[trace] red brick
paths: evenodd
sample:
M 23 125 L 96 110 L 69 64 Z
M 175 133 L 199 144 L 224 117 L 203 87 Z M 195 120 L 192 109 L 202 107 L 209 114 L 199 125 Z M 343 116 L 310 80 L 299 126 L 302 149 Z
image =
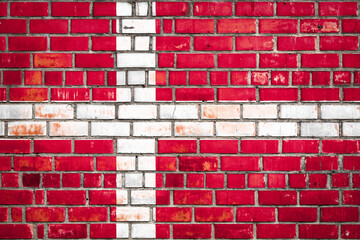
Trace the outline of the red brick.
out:
M 262 33 L 297 33 L 297 19 L 260 19 L 259 22 L 259 32 Z
M 319 15 L 322 16 L 353 16 L 358 14 L 357 11 L 357 2 L 323 2 L 319 3 Z
M 9 140 L 1 139 L 0 142 L 0 153 L 30 153 L 31 145 L 31 141 L 29 140 Z
M 113 153 L 113 140 L 75 140 L 75 153 Z
M 338 237 L 338 226 L 334 225 L 320 224 L 302 224 L 304 225 L 299 225 L 299 236 L 300 238 L 313 239 L 317 239 L 321 238 L 328 239 L 337 239 Z
M 27 33 L 27 23 L 26 19 L 0 19 L 0 33 Z
M 190 41 L 190 37 L 185 37 L 177 36 L 173 37 L 167 36 L 157 36 L 156 39 L 156 50 L 159 51 L 189 51 L 190 49 L 191 44 Z
M 93 101 L 115 101 L 116 99 L 116 88 L 92 88 L 92 95 Z
M 117 183 L 116 182 L 117 178 L 117 174 L 104 174 L 104 188 L 116 188 Z M 99 180 L 101 181 L 101 179 Z M 100 183 L 101 186 L 101 182 Z
M 218 173 L 220 174 L 213 173 L 215 174 L 206 174 L 206 188 L 224 188 L 224 174 Z
M 214 33 L 214 19 L 175 19 L 175 33 Z
M 170 203 L 170 191 L 166 190 L 156 190 L 156 205 L 169 205 Z
M 72 207 L 68 209 L 69 219 L 70 222 L 86 222 L 103 221 L 107 221 L 107 219 L 108 211 L 106 207 Z
M 47 203 L 50 205 L 85 205 L 86 201 L 86 191 L 80 190 L 48 190 L 47 193 Z
M 301 66 L 307 68 L 334 68 L 339 67 L 339 55 L 337 54 L 302 54 L 301 57 Z
M 159 140 L 158 143 L 158 153 L 196 153 L 197 151 L 197 145 L 196 140 Z
M 158 56 L 158 64 L 159 68 L 173 68 L 175 65 L 175 53 L 159 53 Z M 156 84 L 159 85 L 161 84 Z
M 341 227 L 341 238 L 348 239 L 359 239 L 360 237 L 360 225 L 348 225 L 342 224 Z M 336 230 L 333 232 L 337 232 L 337 227 Z M 336 238 L 338 237 L 336 234 Z
M 346 205 L 360 205 L 360 191 L 352 190 L 344 190 L 343 192 L 343 196 L 342 203 Z
M 236 221 L 239 222 L 274 222 L 275 220 L 275 208 L 271 207 L 238 207 L 236 213 Z
M 180 156 L 179 159 L 179 170 L 182 171 L 217 171 L 218 169 L 218 158 L 216 157 L 212 157 L 192 156 Z M 159 142 L 161 141 L 160 139 Z M 177 140 L 180 141 L 182 140 Z
M 236 6 L 235 13 L 236 16 L 273 16 L 273 2 L 236 2 Z
M 287 208 L 281 207 L 283 208 L 278 208 L 278 218 L 279 222 L 313 222 L 317 221 L 317 208 L 291 207 L 285 207 Z
M 270 36 L 246 36 L 247 37 L 243 36 L 239 37 L 236 37 L 236 47 L 235 45 L 236 50 L 241 51 L 262 51 L 273 50 L 273 48 L 274 38 Z
M 307 184 L 306 179 L 306 174 L 290 174 L 288 175 L 289 181 L 289 186 L 292 188 L 305 188 Z
M 211 68 L 215 67 L 215 55 L 213 54 L 177 54 L 177 68 Z
M 1 207 L 0 210 L 0 222 L 7 222 L 9 220 L 8 217 L 8 208 L 6 207 Z
M 221 157 L 221 170 L 224 171 L 258 171 L 260 170 L 259 163 L 260 158 L 259 157 L 247 156 L 225 156 Z
M 360 89 L 356 88 L 344 88 L 343 91 L 343 100 L 346 101 L 360 101 Z
M 201 140 L 200 143 L 200 153 L 238 153 L 238 140 Z
M 191 188 L 203 188 L 204 186 L 204 174 L 197 174 L 193 173 L 195 174 L 187 174 L 187 180 L 186 187 Z
M 14 222 L 21 222 L 23 221 L 22 214 L 22 208 L 20 207 L 12 207 L 11 210 L 11 221 Z
M 251 224 L 214 224 L 215 230 L 215 238 L 224 238 L 228 239 L 232 238 L 247 239 L 253 238 L 253 225 Z
M 110 23 L 108 19 L 72 19 L 71 22 L 71 33 L 109 33 L 109 29 Z
M 210 36 L 212 37 L 206 36 L 195 36 L 194 39 L 194 50 L 197 51 L 223 51 L 232 50 L 232 37 L 230 36 Z
M 61 157 L 55 157 L 55 170 L 58 171 L 93 171 L 94 169 L 93 157 L 85 157 L 87 156 L 75 157 L 70 156 L 66 157 L 65 156 Z
M 82 85 L 84 84 L 83 77 L 83 72 L 81 71 L 66 71 L 65 74 L 65 85 Z
M 277 6 L 276 11 L 278 16 L 314 16 L 315 14 L 315 3 L 311 2 L 277 2 Z
M 265 174 L 255 173 L 250 173 L 252 174 L 248 174 L 247 177 L 248 187 L 251 188 L 264 188 L 265 186 Z
M 15 188 L 19 187 L 19 174 L 17 173 L 2 173 L 1 176 L 1 187 L 5 188 L 10 187 L 15 187 Z
M 262 205 L 296 205 L 297 203 L 297 192 L 295 191 L 259 191 L 258 194 L 259 204 Z
M 194 16 L 231 16 L 232 14 L 232 3 L 230 2 L 197 2 L 195 3 L 194 4 Z
M 102 179 L 101 174 L 97 173 L 84 173 L 84 187 L 87 188 L 94 188 L 101 187 L 102 181 Z
M 354 188 L 360 188 L 360 174 L 355 174 L 355 172 L 352 176 L 353 189 Z
M 217 23 L 217 32 L 220 33 L 255 33 L 256 31 L 256 23 L 255 19 L 219 19 Z
M 190 239 L 207 238 L 211 238 L 211 228 L 212 230 L 211 224 L 174 224 L 173 227 L 173 238 L 176 239 Z
M 44 190 L 35 190 L 35 204 L 40 205 L 40 204 L 42 205 L 44 204 L 45 192 Z
M 7 6 L 8 6 L 7 2 L 1 2 L 0 5 L 0 16 L 7 16 Z
M 50 157 L 14 157 L 14 170 L 17 171 L 51 171 L 52 169 L 52 158 Z
M 305 191 L 300 191 L 300 205 L 338 205 L 339 203 L 339 193 L 338 191 L 330 190 L 303 190 Z
M 33 225 L 31 224 L 1 224 L 0 227 L 0 238 L 12 238 L 25 239 L 29 239 L 33 238 Z
M 255 191 L 251 190 L 230 190 L 232 191 L 226 190 L 218 190 L 215 192 L 216 198 L 216 204 L 219 205 L 254 205 L 255 203 Z
M 51 91 L 51 101 L 89 101 L 90 94 L 88 88 L 52 88 Z
M 227 174 L 227 188 L 245 188 L 245 174 Z
M 350 85 L 351 83 L 351 72 L 345 71 L 334 71 L 333 74 L 333 84 L 336 85 Z
M 213 101 L 214 99 L 214 89 L 212 88 L 177 88 L 175 91 L 176 101 Z
M 333 50 L 337 50 L 341 51 L 346 50 L 357 50 L 358 48 L 358 38 L 354 36 L 321 36 L 320 39 L 320 50 L 322 51 Z
M 190 208 L 167 207 L 166 207 L 157 207 L 156 210 L 156 221 L 159 222 L 190 222 L 192 218 L 192 209 Z
M 71 68 L 72 66 L 72 54 L 58 53 L 38 53 L 33 55 L 34 67 L 37 68 Z
M 46 71 L 45 74 L 45 85 L 54 85 L 61 86 L 63 81 L 63 73 L 60 71 Z
M 72 147 L 71 140 L 42 140 L 36 139 L 38 140 L 34 140 L 34 153 L 70 153 L 72 152 L 71 145 Z
M 360 66 L 360 62 L 359 64 L 360 58 L 360 54 L 343 54 L 343 67 L 346 68 L 359 68 Z
M 169 71 L 169 85 L 186 85 L 187 80 L 187 72 L 185 71 Z
M 95 51 L 116 51 L 116 37 L 92 37 L 92 50 Z M 88 44 L 88 42 L 86 42 L 86 47 Z M 87 48 L 86 50 L 88 50 Z
M 336 188 L 345 187 L 349 187 L 349 174 L 347 173 L 336 173 L 331 175 L 332 179 L 332 187 Z
M 312 188 L 326 188 L 327 186 L 327 175 L 325 174 L 309 174 L 309 187 Z
M 86 68 L 110 68 L 114 67 L 114 60 L 112 54 L 76 54 L 75 59 L 75 67 Z
M 87 71 L 87 80 L 86 84 L 89 85 L 105 85 L 105 72 L 103 71 Z
M 278 153 L 278 147 L 279 143 L 278 140 L 241 140 L 241 153 Z
M 68 33 L 68 20 L 62 19 L 31 19 L 30 22 L 30 33 L 56 33 L 61 34 Z M 26 31 L 27 30 L 23 31 L 26 32 Z
M 210 190 L 175 190 L 173 191 L 174 203 L 176 205 L 211 205 L 213 201 L 212 198 L 212 191 Z
M 5 51 L 6 49 L 6 37 L 0 37 L 0 51 Z M 1 8 L 0 6 L 0 10 L 1 12 Z
M 329 171 L 338 170 L 338 157 L 334 156 L 315 156 L 311 157 L 305 157 L 306 172 L 307 171 Z
M 256 66 L 256 54 L 219 54 L 218 57 L 218 67 L 221 68 L 255 68 Z
M 298 99 L 298 89 L 296 88 L 262 88 L 259 90 L 260 100 L 261 101 L 297 101 Z
M 357 207 L 323 207 L 325 208 L 321 208 L 321 221 L 324 222 L 355 222 L 359 221 L 359 208 Z
M 172 33 L 173 31 L 173 20 L 171 19 L 163 19 L 163 29 L 164 33 Z
M 296 224 L 258 224 L 256 225 L 257 229 L 257 238 L 295 238 L 296 236 Z
M 339 90 L 338 88 L 302 88 L 301 91 L 301 101 L 340 101 Z
M 278 37 L 277 40 L 277 49 L 280 51 L 306 51 L 315 50 L 316 42 L 316 37 L 289 37 L 286 36 L 282 37 Z
M 7 101 L 7 89 L 5 88 L 0 88 L 0 101 Z
M 90 238 L 116 238 L 116 224 L 90 224 Z
M 52 2 L 51 7 L 52 16 L 74 16 L 78 17 L 83 16 L 83 17 L 90 16 L 90 3 L 88 2 Z
M 330 72 L 326 71 L 314 71 L 316 72 L 312 72 L 312 85 L 330 85 Z
M 301 157 L 285 156 L 273 156 L 269 157 L 263 157 L 263 170 L 268 171 L 300 171 L 301 169 Z
M 8 37 L 8 43 L 9 51 L 46 51 L 47 49 L 47 37 Z
M 355 171 L 360 170 L 360 157 L 358 156 L 344 156 L 343 159 L 343 166 L 344 170 L 350 170 Z
M 233 208 L 227 207 L 213 207 L 209 208 L 205 207 L 200 207 L 202 208 L 195 208 L 195 221 L 198 222 L 232 222 L 233 220 L 234 211 Z
M 260 54 L 259 65 L 260 68 L 294 68 L 298 67 L 297 59 L 297 55 L 295 54 Z
M 342 22 L 342 32 L 345 33 L 359 33 L 360 31 L 360 19 L 343 19 Z
M 189 14 L 190 10 L 188 7 L 188 3 L 186 2 L 156 2 L 155 5 L 156 16 L 185 16 Z
M 251 85 L 268 85 L 269 83 L 269 71 L 252 71 L 251 74 Z
M 282 142 L 282 152 L 285 153 L 318 153 L 319 151 L 319 140 L 305 139 L 284 139 Z
M 79 188 L 81 185 L 81 178 L 80 174 L 76 173 L 63 173 L 62 176 L 62 184 L 63 188 L 70 188 L 74 187 L 75 188 Z
M 339 20 L 337 19 L 301 19 L 300 22 L 300 32 L 303 33 L 334 33 L 339 32 Z
M 184 185 L 184 174 L 172 174 L 168 173 L 167 175 L 166 173 L 166 185 L 164 185 L 168 188 L 170 188 L 177 187 L 175 188 L 183 187 Z
M 116 2 L 94 2 L 93 5 L 93 15 L 96 16 L 116 16 Z
M 322 141 L 322 151 L 325 153 L 360 153 L 360 146 L 359 144 L 360 140 L 349 140 L 345 139 L 345 140 L 340 139 L 338 140 L 327 139 Z
M 309 85 L 310 83 L 310 72 L 300 71 L 296 71 L 292 72 L 292 84 L 295 85 Z
M 218 88 L 217 97 L 218 101 L 255 101 L 256 99 L 256 89 L 252 88 Z
M 29 173 L 31 174 L 25 173 L 24 173 L 22 178 L 23 186 L 24 187 L 37 187 L 37 189 L 40 185 L 40 174 L 35 174 Z
M 176 171 L 177 168 L 176 157 L 171 157 L 157 156 L 156 159 L 156 170 L 159 171 Z
M 0 67 L 3 68 L 26 68 L 30 67 L 30 54 L 28 53 L 0 53 Z M 1 25 L 1 20 L 0 22 L 0 27 Z
M 60 174 L 54 173 L 51 173 L 47 174 L 43 174 L 42 179 L 44 189 L 45 188 L 60 188 Z
M 50 40 L 50 46 L 52 51 L 88 51 L 89 49 L 88 47 L 89 37 L 51 37 Z
M 87 224 L 49 224 L 48 227 L 48 234 L 49 238 L 70 238 L 72 239 L 77 238 L 87 238 Z
M 26 221 L 29 222 L 64 222 L 65 220 L 65 208 L 55 207 L 30 207 L 26 208 Z
M 21 85 L 21 80 L 22 76 L 21 71 L 3 71 L 3 84 L 6 85 Z
M 10 15 L 13 16 L 48 16 L 48 3 L 46 2 L 11 2 L 10 7 Z
M 0 171 L 10 171 L 12 167 L 11 166 L 11 157 L 2 156 L 1 158 L 0 156 Z
M 286 188 L 286 183 L 285 174 L 268 174 L 268 188 Z
M 20 205 L 33 204 L 33 191 L 31 190 L 0 190 L 0 204 L 3 205 L 9 205 L 7 204 L 16 205 Z

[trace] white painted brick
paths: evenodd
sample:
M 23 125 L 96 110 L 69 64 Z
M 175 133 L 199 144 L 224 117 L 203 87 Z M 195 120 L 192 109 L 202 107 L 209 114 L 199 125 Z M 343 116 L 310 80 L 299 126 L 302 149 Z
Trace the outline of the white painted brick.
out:
M 0 135 L 2 135 L 2 137 L 5 133 L 5 129 L 4 122 L 0 122 Z
M 148 12 L 148 3 L 146 2 L 137 2 L 136 5 L 136 16 L 147 16 Z
M 124 2 L 117 2 L 116 5 L 116 16 L 131 16 L 132 14 L 132 4 Z
M 212 122 L 178 122 L 176 123 L 175 124 L 175 136 L 213 136 L 214 132 L 213 133 L 213 128 L 214 126 Z
M 145 71 L 129 71 L 128 74 L 128 84 L 131 85 L 140 85 L 140 84 L 144 85 L 145 83 Z
M 155 224 L 132 224 L 132 228 L 131 233 L 132 238 L 156 238 L 156 229 Z
M 145 187 L 156 187 L 156 174 L 154 173 L 145 173 Z
M 135 122 L 133 125 L 133 136 L 171 136 L 171 123 L 169 122 Z
M 219 136 L 255 136 L 255 123 L 251 122 L 216 122 L 216 135 Z
M 126 72 L 124 71 L 117 71 L 116 76 L 116 85 L 125 85 L 126 83 Z
M 138 222 L 143 221 L 149 221 L 150 219 L 150 209 L 146 207 L 116 207 L 116 221 L 123 221 L 125 222 L 134 221 Z
M 358 122 L 344 122 L 343 125 L 343 136 L 360 136 L 360 123 Z
M 149 71 L 148 74 L 148 84 L 151 85 L 156 85 L 156 71 Z
M 147 68 L 155 67 L 155 54 L 153 53 L 117 53 L 117 67 L 128 68 L 136 67 Z
M 138 159 L 138 170 L 145 171 L 155 171 L 156 169 L 156 160 L 154 156 L 139 156 Z
M 123 19 L 122 22 L 122 33 L 156 33 L 156 30 L 155 19 Z
M 157 111 L 156 106 L 152 105 L 120 105 L 119 107 L 118 118 L 121 119 L 156 119 L 157 113 Z
M 129 238 L 129 225 L 124 223 L 124 224 L 122 223 L 120 224 L 116 224 L 116 238 Z
M 156 2 L 153 2 L 152 5 L 152 16 L 156 16 Z
M 116 175 L 116 186 L 117 188 L 121 188 L 122 186 L 122 176 L 120 173 Z
M 131 89 L 129 88 L 117 88 L 116 91 L 116 101 L 119 102 L 130 102 L 131 100 Z
M 240 105 L 202 105 L 202 119 L 240 119 Z
M 320 109 L 321 111 L 321 118 L 324 119 L 360 119 L 360 105 L 322 105 Z
M 146 36 L 137 36 L 139 37 L 135 37 L 135 50 L 138 51 L 148 51 L 149 49 L 150 38 Z
M 122 190 L 116 189 L 116 203 L 117 205 L 121 205 L 128 204 L 128 194 L 127 190 Z
M 113 105 L 97 105 L 91 104 L 93 105 L 85 104 L 78 104 L 77 107 L 77 118 L 80 119 L 115 119 L 115 106 Z
M 137 102 L 155 102 L 156 100 L 156 89 L 154 88 L 135 88 L 134 91 L 134 101 Z
M 256 104 L 258 105 L 243 105 L 243 118 L 256 119 L 273 119 L 277 118 L 277 106 L 275 105 L 270 104 L 264 105 L 260 105 Z
M 335 123 L 301 123 L 301 136 L 339 136 L 339 124 Z
M 125 36 L 120 36 L 116 37 L 116 50 L 119 51 L 126 51 L 131 50 L 131 37 Z
M 132 190 L 131 193 L 131 203 L 132 205 L 149 204 L 156 204 L 156 197 L 155 190 Z
M 260 122 L 258 126 L 259 134 L 259 136 L 297 136 L 297 123 L 293 122 L 281 122 L 283 123 L 275 122 Z
M 46 135 L 46 122 L 27 122 L 20 121 L 16 122 L 8 122 L 8 135 L 11 136 L 42 136 Z
M 117 142 L 117 152 L 120 153 L 154 153 L 155 151 L 155 140 L 153 139 L 118 139 Z
M 116 170 L 118 171 L 122 171 L 135 170 L 135 157 L 133 156 L 117 156 L 116 159 Z
M 130 136 L 130 123 L 122 122 L 92 122 L 91 125 L 91 135 L 94 136 Z
M 88 134 L 88 123 L 86 122 L 82 122 L 69 121 L 65 122 L 50 122 L 50 136 L 87 136 Z
M 198 106 L 196 105 L 160 105 L 160 118 L 163 119 L 198 119 Z
M 144 185 L 142 184 L 143 178 L 143 174 L 141 173 L 126 173 L 125 176 L 125 187 L 141 187 Z
M 32 117 L 32 105 L 30 104 L 1 104 L 0 107 L 0 119 L 31 119 Z
M 316 119 L 317 117 L 317 112 L 318 108 L 317 105 L 280 105 L 280 118 L 293 119 Z
M 120 33 L 120 20 L 118 19 L 116 19 L 116 24 L 115 29 L 116 33 Z
M 40 105 L 36 105 L 35 108 L 35 118 L 42 119 L 73 119 L 74 117 L 74 110 L 72 106 L 68 104 L 60 104 L 62 105 L 54 104 L 42 104 Z

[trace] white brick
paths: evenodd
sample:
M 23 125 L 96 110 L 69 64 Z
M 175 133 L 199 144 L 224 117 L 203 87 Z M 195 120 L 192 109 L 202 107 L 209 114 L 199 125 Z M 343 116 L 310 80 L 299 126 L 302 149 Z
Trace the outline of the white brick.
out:
M 339 125 L 336 123 L 301 123 L 301 136 L 339 136 Z
M 125 187 L 141 187 L 144 185 L 142 184 L 143 178 L 143 174 L 141 173 L 126 173 L 125 176 Z
M 175 124 L 175 136 L 213 136 L 214 132 L 213 133 L 213 128 L 214 126 L 212 122 L 178 122 L 176 123 Z
M 321 118 L 324 119 L 360 119 L 360 105 L 322 105 L 320 109 L 321 109 Z
M 117 205 L 121 205 L 128 204 L 128 194 L 127 190 L 122 190 L 116 189 L 116 203 Z
M 150 209 L 146 207 L 116 207 L 116 221 L 121 221 L 125 222 L 134 221 L 138 222 L 143 221 L 149 221 L 150 219 Z
M 62 105 L 54 104 L 42 104 L 40 105 L 36 105 L 35 108 L 35 118 L 42 119 L 73 119 L 74 117 L 74 110 L 72 106 L 68 104 L 60 104 Z
M 136 16 L 147 16 L 148 12 L 148 3 L 146 2 L 137 2 L 136 5 Z
M 259 132 L 259 136 L 297 136 L 297 123 L 293 122 L 281 122 L 283 123 L 275 122 L 260 122 L 258 126 Z
M 116 101 L 119 102 L 130 102 L 131 100 L 131 89 L 129 88 L 117 88 L 116 91 Z
M 153 139 L 118 139 L 117 144 L 117 152 L 120 153 L 155 153 L 155 140 Z
M 153 2 L 152 5 L 152 16 L 156 16 L 156 2 Z
M 88 123 L 86 122 L 81 122 L 70 121 L 66 122 L 50 122 L 50 136 L 87 136 L 88 134 Z
M 122 33 L 156 33 L 155 20 L 156 19 L 123 19 L 122 22 Z
M 32 105 L 30 104 L 15 104 L 17 105 L 11 104 L 1 104 L 0 107 L 0 119 L 31 119 L 32 117 Z
M 132 224 L 132 228 L 131 233 L 132 238 L 156 238 L 156 229 L 155 224 Z
M 256 104 L 258 105 L 243 105 L 243 118 L 256 119 L 273 119 L 277 118 L 277 106 L 268 104 L 266 105 L 260 105 Z
M 317 113 L 318 107 L 315 105 L 280 105 L 280 118 L 293 119 L 316 119 L 317 117 Z
M 344 122 L 343 125 L 343 136 L 360 136 L 360 123 L 358 122 Z
M 92 122 L 91 125 L 91 135 L 94 136 L 130 136 L 130 123 L 122 122 Z
M 124 2 L 117 2 L 116 5 L 116 16 L 131 16 L 132 14 L 132 4 Z
M 119 51 L 124 51 L 131 50 L 131 37 L 123 36 L 118 36 L 120 37 L 116 37 L 116 50 Z
M 135 67 L 148 68 L 155 67 L 155 54 L 153 53 L 117 53 L 117 67 L 128 68 Z
M 121 175 L 120 173 L 116 175 L 116 186 L 117 188 L 121 188 L 122 186 L 122 173 Z
M 126 72 L 124 71 L 117 71 L 116 76 L 116 85 L 125 85 L 126 83 Z
M 160 118 L 163 119 L 198 119 L 198 106 L 196 105 L 160 105 Z
M 156 71 L 149 71 L 148 74 L 148 84 L 151 85 L 156 85 Z
M 2 135 L 2 137 L 5 133 L 5 129 L 4 122 L 0 122 L 0 135 Z
M 148 51 L 149 49 L 150 38 L 146 36 L 140 36 L 142 37 L 138 36 L 140 37 L 135 37 L 135 50 L 138 51 Z
M 171 136 L 171 123 L 169 122 L 135 122 L 133 125 L 133 136 Z
M 251 122 L 217 122 L 216 125 L 216 135 L 219 136 L 255 136 L 255 123 Z
M 132 190 L 131 193 L 131 203 L 132 205 L 149 204 L 156 204 L 156 201 L 155 190 Z
M 20 121 L 22 122 L 9 122 L 8 125 L 8 135 L 11 136 L 42 136 L 46 135 L 46 122 L 24 122 Z
M 156 169 L 156 161 L 154 156 L 139 156 L 138 159 L 138 170 L 143 171 L 155 171 Z
M 136 85 L 145 84 L 145 71 L 129 71 L 128 74 L 128 84 L 131 85 Z
M 116 238 L 128 238 L 129 236 L 129 228 L 128 224 L 124 224 L 120 223 L 122 224 L 116 224 Z
M 202 105 L 202 119 L 240 119 L 240 105 Z
M 145 173 L 145 187 L 156 187 L 156 177 L 155 173 Z
M 156 119 L 157 113 L 157 111 L 156 106 L 152 105 L 120 105 L 119 108 L 118 118 L 121 119 Z
M 135 88 L 134 91 L 134 101 L 137 102 L 155 102 L 156 100 L 156 89 L 154 88 Z
M 116 170 L 118 171 L 122 171 L 135 170 L 135 157 L 133 156 L 117 156 L 116 159 Z
M 78 105 L 77 106 L 77 118 L 82 119 L 115 119 L 115 106 L 113 105 L 94 105 L 84 104 L 80 104 Z

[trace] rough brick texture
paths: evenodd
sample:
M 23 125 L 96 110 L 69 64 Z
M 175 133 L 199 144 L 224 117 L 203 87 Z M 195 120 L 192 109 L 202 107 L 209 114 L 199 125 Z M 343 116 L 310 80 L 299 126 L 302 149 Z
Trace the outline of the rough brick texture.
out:
M 309 0 L 299 1 L 90 1 L 5 1 L 0 3 L 0 238 L 37 239 L 103 239 L 112 238 L 135 239 L 360 239 L 359 209 L 360 201 L 360 106 L 359 1 L 342 1 Z

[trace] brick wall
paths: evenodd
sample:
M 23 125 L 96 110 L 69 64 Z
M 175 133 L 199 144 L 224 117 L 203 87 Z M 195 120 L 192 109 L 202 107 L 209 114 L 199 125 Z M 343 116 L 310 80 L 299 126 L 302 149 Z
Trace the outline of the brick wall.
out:
M 201 2 L 197 1 L 179 2 L 131 1 L 112 2 L 0 1 L 0 66 L 1 70 L 0 105 L 0 238 L 73 238 L 123 238 L 127 239 L 162 238 L 168 239 L 199 238 L 243 238 L 247 239 L 288 238 L 359 239 L 360 171 L 360 106 L 359 1 L 307 1 L 299 2 Z

